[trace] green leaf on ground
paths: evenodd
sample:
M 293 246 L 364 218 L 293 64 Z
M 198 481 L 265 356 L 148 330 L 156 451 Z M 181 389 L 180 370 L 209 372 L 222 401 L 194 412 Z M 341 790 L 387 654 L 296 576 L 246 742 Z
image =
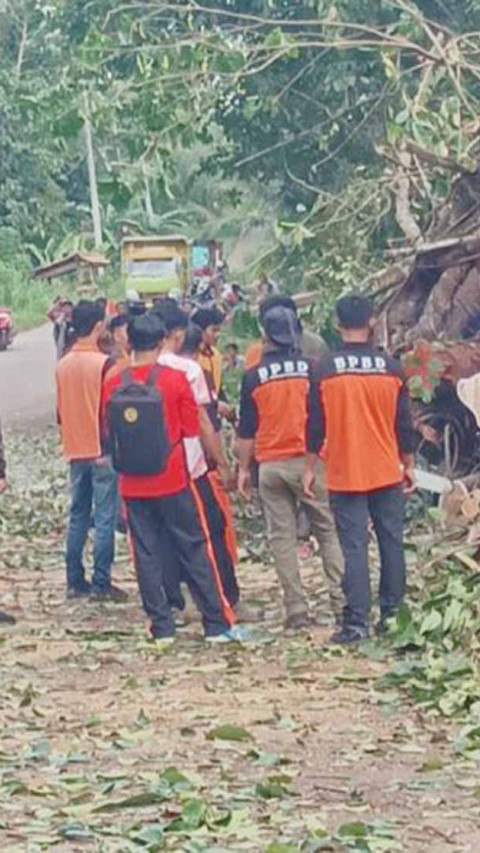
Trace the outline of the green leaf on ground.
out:
M 250 741 L 254 739 L 251 733 L 244 728 L 233 725 L 226 724 L 217 727 L 208 732 L 206 736 L 208 740 L 221 740 L 242 742 L 243 741 Z
M 362 822 L 353 822 L 349 823 L 345 823 L 340 826 L 337 832 L 338 836 L 342 837 L 366 838 L 370 834 L 367 825 Z
M 290 777 L 282 775 L 278 775 L 274 776 L 271 776 L 264 780 L 257 783 L 255 790 L 256 795 L 264 799 L 281 799 L 292 794 L 292 792 L 289 786 L 291 781 Z
M 193 798 L 186 801 L 182 809 L 181 815 L 171 821 L 165 829 L 166 832 L 188 832 L 196 830 L 205 824 L 207 810 L 203 801 L 197 798 Z
M 152 791 L 148 791 L 120 800 L 102 804 L 94 808 L 94 812 L 99 813 L 106 813 L 122 809 L 141 808 L 157 804 L 165 801 L 168 797 L 168 793 L 163 789 Z

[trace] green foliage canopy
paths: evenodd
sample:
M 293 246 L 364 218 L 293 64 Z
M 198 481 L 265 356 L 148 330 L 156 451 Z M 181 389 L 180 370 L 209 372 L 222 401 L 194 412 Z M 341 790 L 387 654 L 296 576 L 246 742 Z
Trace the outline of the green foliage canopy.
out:
M 44 258 L 75 245 L 92 245 L 92 233 L 83 126 L 87 112 L 92 123 L 105 246 L 114 250 L 124 232 L 185 228 L 193 234 L 224 226 L 229 234 L 251 222 L 276 221 L 277 249 L 266 257 L 279 278 L 290 286 L 325 287 L 332 292 L 363 283 L 384 266 L 396 245 L 412 245 L 440 229 L 442 210 L 454 176 L 477 169 L 479 85 L 478 38 L 480 11 L 478 0 L 460 0 L 453 9 L 441 0 L 297 0 L 222 0 L 118 3 L 113 0 L 21 0 L 14 5 L 0 2 L 0 226 L 12 228 L 31 258 Z

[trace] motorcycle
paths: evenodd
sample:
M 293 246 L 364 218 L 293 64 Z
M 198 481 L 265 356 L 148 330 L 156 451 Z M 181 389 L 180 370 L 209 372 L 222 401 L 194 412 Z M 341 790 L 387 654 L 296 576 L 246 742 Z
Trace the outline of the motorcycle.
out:
M 192 289 L 191 304 L 194 309 L 206 308 L 210 308 L 216 305 L 222 309 L 225 314 L 229 314 L 239 305 L 246 300 L 245 294 L 239 283 L 223 284 L 219 286 L 214 282 L 206 278 L 194 282 L 194 286 Z
M 6 308 L 0 308 L 0 351 L 4 351 L 12 344 L 14 337 L 14 331 L 11 310 Z
M 216 304 L 216 292 L 214 283 L 212 282 L 210 278 L 205 276 L 206 277 L 199 277 L 194 279 L 191 295 L 191 304 L 194 309 L 211 308 Z

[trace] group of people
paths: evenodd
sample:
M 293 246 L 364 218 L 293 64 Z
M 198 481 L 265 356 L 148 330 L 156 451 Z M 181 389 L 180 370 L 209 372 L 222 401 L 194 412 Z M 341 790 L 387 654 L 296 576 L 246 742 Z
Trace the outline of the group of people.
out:
M 67 539 L 67 594 L 69 598 L 88 596 L 97 600 L 126 601 L 126 593 L 110 582 L 118 514 L 124 514 L 144 608 L 150 620 L 153 638 L 167 641 L 175 635 L 174 610 L 184 610 L 184 582 L 201 613 L 207 639 L 229 640 L 231 627 L 242 614 L 235 569 L 236 543 L 228 494 L 234 480 L 223 450 L 220 434 L 220 411 L 229 405 L 221 399 L 221 357 L 214 345 L 222 318 L 216 309 L 197 310 L 193 326 L 188 316 L 174 300 L 166 299 L 147 312 L 113 316 L 108 325 L 112 352 L 105 352 L 105 308 L 97 301 L 81 300 L 72 310 L 75 344 L 57 365 L 57 402 L 64 453 L 70 464 L 72 493 Z M 94 528 L 93 576 L 90 583 L 86 577 L 82 555 L 91 523 Z
M 285 608 L 285 629 L 305 630 L 315 621 L 302 583 L 298 557 L 299 514 L 304 513 L 320 549 L 336 628 L 331 641 L 348 646 L 366 639 L 370 631 L 369 518 L 377 535 L 381 562 L 379 631 L 383 629 L 404 598 L 406 576 L 403 540 L 405 493 L 414 488 L 413 457 L 415 441 L 406 383 L 399 364 L 372 344 L 374 310 L 371 301 L 357 294 L 344 297 L 337 303 L 337 319 L 342 345 L 330 352 L 321 337 L 303 329 L 293 299 L 277 293 L 261 301 L 259 319 L 263 338 L 251 345 L 241 360 L 238 350 L 228 353 L 228 365 L 245 367 L 238 415 L 222 391 L 223 358 L 217 344 L 224 318 L 217 308 L 200 309 L 190 316 L 172 298 L 159 301 L 149 310 L 116 313 L 107 319 L 105 300 L 81 300 L 70 308 L 71 342 L 57 364 L 57 408 L 64 454 L 70 466 L 71 494 L 66 553 L 67 597 L 119 602 L 127 601 L 127 593 L 112 583 L 116 528 L 127 532 L 144 610 L 149 618 L 152 638 L 161 643 L 171 643 L 192 601 L 200 613 L 207 642 L 232 642 L 242 637 L 237 623 L 261 618 L 261 613 L 244 604 L 237 576 L 237 549 L 231 494 L 248 500 L 252 485 L 257 486 Z M 236 425 L 235 460 L 227 459 L 221 437 L 224 419 Z M 85 571 L 84 552 L 90 527 L 94 527 L 93 572 L 90 581 Z
M 329 588 L 331 604 L 337 627 L 331 641 L 344 645 L 358 644 L 369 635 L 370 607 L 369 548 L 369 522 L 371 518 L 380 550 L 380 619 L 376 630 L 384 632 L 389 618 L 394 615 L 405 595 L 406 571 L 403 543 L 405 496 L 415 487 L 414 458 L 416 435 L 412 422 L 407 385 L 400 364 L 373 345 L 374 307 L 370 300 L 355 294 L 339 299 L 336 310 L 341 346 L 331 353 L 320 338 L 302 330 L 291 298 L 276 295 L 263 303 L 260 317 L 264 335 L 263 343 L 246 352 L 247 371 L 243 380 L 238 431 L 239 493 L 246 496 L 250 487 L 252 459 L 259 464 L 259 489 L 278 575 L 283 588 L 288 628 L 307 628 L 311 619 L 301 581 L 295 544 L 299 504 L 304 506 L 319 544 Z

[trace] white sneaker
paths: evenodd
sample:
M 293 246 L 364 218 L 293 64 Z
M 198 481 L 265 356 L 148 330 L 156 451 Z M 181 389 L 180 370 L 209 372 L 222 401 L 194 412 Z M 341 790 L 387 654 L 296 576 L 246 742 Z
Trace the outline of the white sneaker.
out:
M 239 643 L 247 641 L 250 639 L 250 635 L 247 629 L 234 625 L 228 630 L 217 635 L 205 637 L 205 641 L 210 644 L 223 644 L 235 642 Z

